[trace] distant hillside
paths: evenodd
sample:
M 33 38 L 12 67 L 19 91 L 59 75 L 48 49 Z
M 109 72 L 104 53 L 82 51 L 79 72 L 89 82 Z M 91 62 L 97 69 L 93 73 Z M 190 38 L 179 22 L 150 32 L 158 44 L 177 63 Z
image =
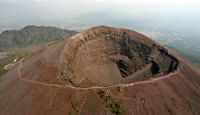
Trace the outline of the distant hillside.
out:
M 200 57 L 198 56 L 199 54 L 194 55 L 194 54 L 191 53 L 186 51 L 180 50 L 172 46 L 167 46 L 170 48 L 174 50 L 184 57 L 194 65 L 199 68 L 200 68 Z
M 20 47 L 24 47 L 29 45 L 32 44 L 44 43 L 50 41 L 59 40 L 67 38 L 73 35 L 78 32 L 72 30 L 68 30 L 60 29 L 55 27 L 41 26 L 27 26 L 20 30 L 7 30 L 1 33 L 0 36 L 0 50 L 4 50 L 8 48 Z

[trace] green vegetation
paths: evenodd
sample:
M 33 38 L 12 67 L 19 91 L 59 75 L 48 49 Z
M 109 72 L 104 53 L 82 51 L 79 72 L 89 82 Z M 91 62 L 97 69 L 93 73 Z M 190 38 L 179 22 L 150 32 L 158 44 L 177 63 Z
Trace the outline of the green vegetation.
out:
M 198 56 L 187 53 L 181 52 L 181 54 L 192 62 L 195 63 L 199 63 L 200 65 L 200 58 Z
M 182 56 L 184 56 L 186 58 L 193 64 L 197 67 L 200 68 L 200 58 L 197 56 L 187 53 L 180 52 Z
M 110 106 L 112 113 L 114 113 L 116 115 L 123 115 L 124 113 L 124 112 L 121 107 L 119 103 L 115 101 L 114 100 L 111 104 L 110 102 Z
M 110 108 L 111 112 L 116 115 L 124 115 L 125 113 L 120 104 L 118 103 L 120 102 L 118 102 L 108 95 L 108 93 L 104 92 L 106 91 L 100 90 L 98 93 L 101 99 L 103 99 L 104 103 L 106 106 L 106 107 Z
M 23 48 L 32 45 L 36 45 L 46 43 L 52 41 L 63 40 L 70 37 L 78 32 L 71 30 L 66 30 L 53 27 L 43 26 L 27 26 L 19 30 L 7 30 L 1 33 L 0 36 L 0 50 L 4 51 L 11 48 Z
M 79 111 L 73 103 L 71 102 L 72 107 L 75 112 L 79 112 Z
M 14 53 L 16 54 L 11 54 L 4 58 L 0 59 L 0 77 L 4 75 L 8 70 L 4 69 L 5 66 L 11 63 L 16 59 L 18 59 L 16 61 L 20 60 L 24 55 L 25 57 L 25 54 L 19 53 Z
M 169 47 L 176 51 L 182 56 L 188 60 L 189 60 L 189 62 L 199 68 L 200 68 L 200 58 L 198 54 L 195 55 L 188 52 L 182 51 L 179 50 L 173 47 Z

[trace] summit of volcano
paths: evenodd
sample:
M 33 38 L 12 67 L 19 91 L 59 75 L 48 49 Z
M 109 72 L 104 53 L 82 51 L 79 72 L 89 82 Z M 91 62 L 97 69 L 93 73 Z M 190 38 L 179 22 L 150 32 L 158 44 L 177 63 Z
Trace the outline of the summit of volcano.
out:
M 24 57 L 15 63 L 4 76 L 0 78 L 0 114 L 5 115 L 54 115 L 92 115 L 96 114 L 101 115 L 176 115 L 196 115 L 200 114 L 200 71 L 175 52 L 167 47 L 162 45 L 139 33 L 131 30 L 104 26 L 97 26 L 81 32 L 61 42 L 52 42 L 41 48 L 35 52 Z

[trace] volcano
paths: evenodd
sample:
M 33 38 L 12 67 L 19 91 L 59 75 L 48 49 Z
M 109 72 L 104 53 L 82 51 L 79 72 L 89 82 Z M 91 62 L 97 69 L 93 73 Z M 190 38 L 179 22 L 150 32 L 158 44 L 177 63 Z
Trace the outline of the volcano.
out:
M 43 48 L 34 53 L 23 58 L 16 63 L 0 80 L 0 114 L 5 115 L 53 115 L 125 115 L 196 115 L 200 115 L 200 72 L 184 59 L 175 52 L 167 47 L 162 45 L 139 33 L 131 30 L 104 26 L 97 26 L 81 32 L 62 42 L 55 42 L 48 44 Z

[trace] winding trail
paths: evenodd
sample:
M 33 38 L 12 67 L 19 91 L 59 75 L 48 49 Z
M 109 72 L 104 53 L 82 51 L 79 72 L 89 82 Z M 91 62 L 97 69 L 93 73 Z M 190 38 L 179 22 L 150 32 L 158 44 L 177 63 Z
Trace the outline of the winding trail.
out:
M 19 61 L 18 74 L 18 78 L 23 81 L 26 82 L 33 84 L 37 84 L 39 85 L 51 87 L 62 88 L 68 89 L 69 88 L 77 90 L 86 90 L 101 89 L 107 89 L 117 87 L 127 87 L 139 84 L 151 83 L 156 81 L 164 79 L 177 74 L 180 70 L 179 69 L 175 72 L 171 73 L 167 75 L 161 76 L 163 77 L 154 78 L 149 80 L 136 82 L 132 83 L 122 84 L 107 86 L 96 86 L 81 88 L 82 87 L 77 87 L 66 85 L 66 86 L 58 84 L 46 83 L 36 81 L 32 80 L 29 80 L 22 77 L 21 68 L 22 70 L 22 63 L 24 59 L 24 58 L 20 60 Z

